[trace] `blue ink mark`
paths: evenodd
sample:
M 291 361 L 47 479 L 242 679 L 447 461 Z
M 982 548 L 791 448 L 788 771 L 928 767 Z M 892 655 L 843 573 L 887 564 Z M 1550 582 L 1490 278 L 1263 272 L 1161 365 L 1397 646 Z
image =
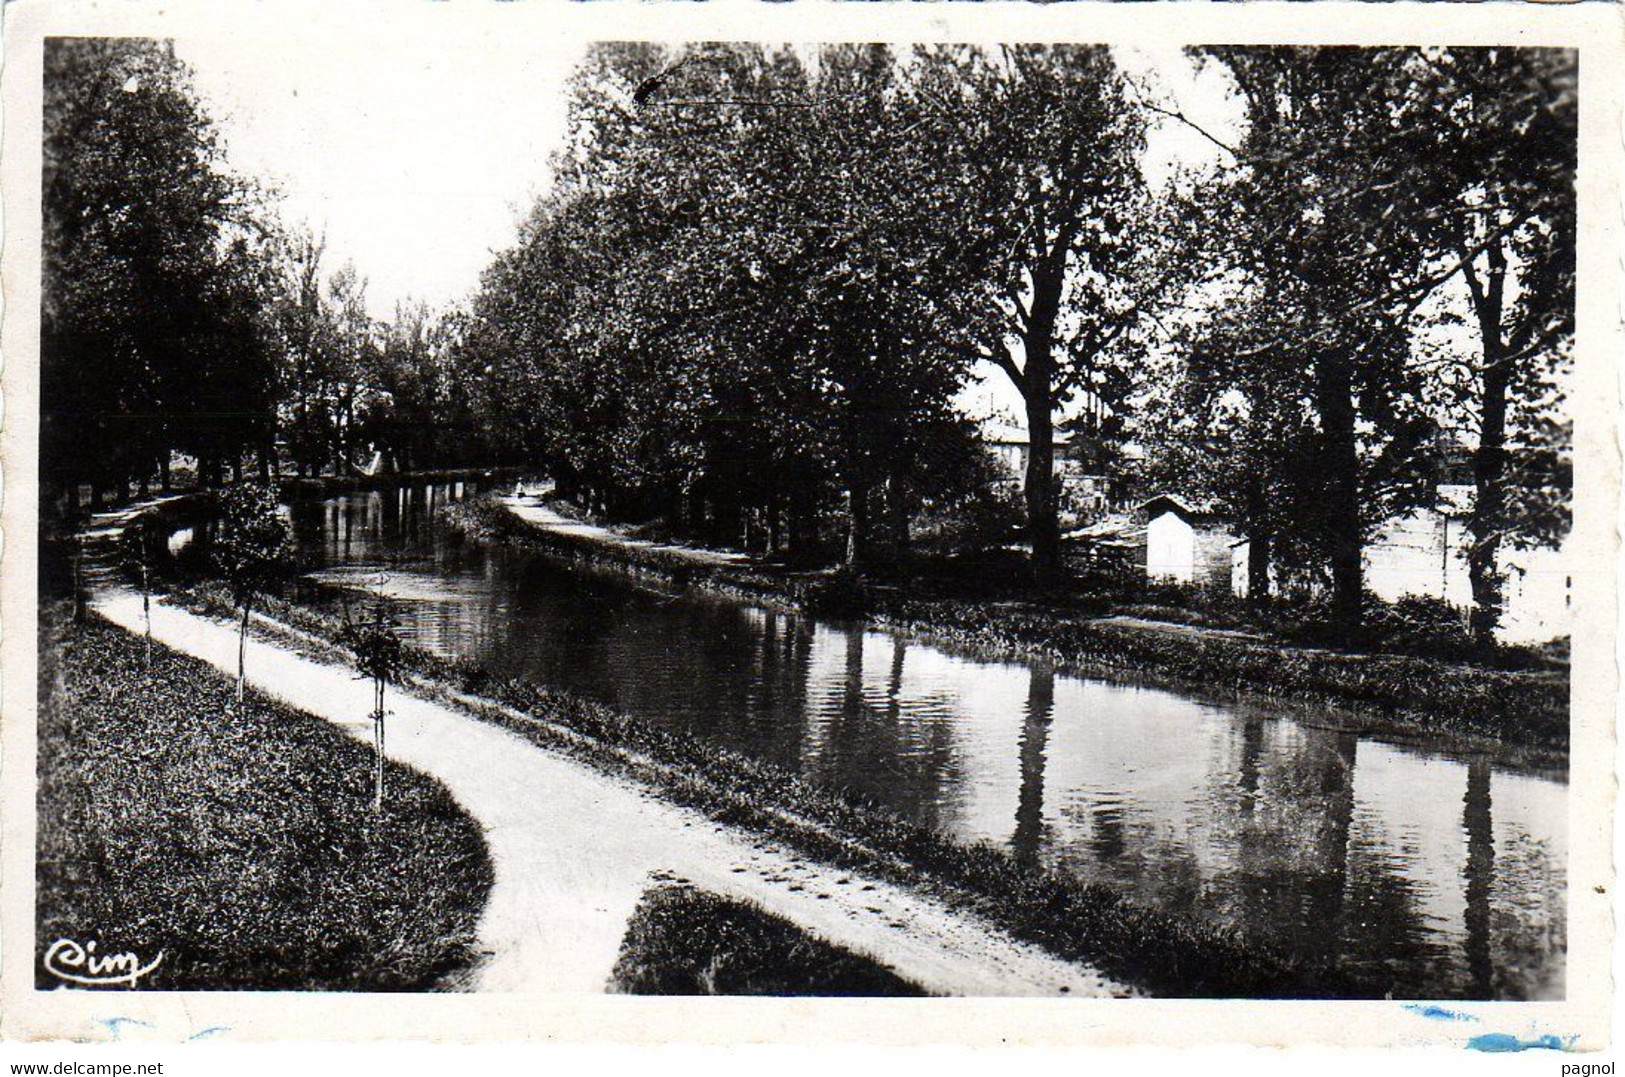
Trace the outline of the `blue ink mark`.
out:
M 136 1019 L 124 1017 L 116 1017 L 109 1019 L 105 1019 L 98 1022 L 106 1027 L 113 1035 L 115 1042 L 122 1038 L 122 1029 L 126 1024 L 146 1028 L 153 1027 L 150 1023 Z
M 210 1038 L 223 1033 L 230 1031 L 230 1026 L 220 1025 L 222 1026 L 212 1026 L 189 1036 L 187 1042 L 191 1042 Z
M 1439 1020 L 1465 1022 L 1473 1022 L 1480 1019 L 1475 1015 L 1434 1005 L 1416 1004 L 1404 1004 L 1405 1009 L 1422 1017 L 1434 1020 Z
M 1578 1038 L 1574 1036 L 1563 1038 L 1550 1034 L 1524 1040 L 1512 1035 L 1503 1033 L 1490 1033 L 1473 1037 L 1466 1042 L 1468 1049 L 1494 1053 L 1507 1052 L 1516 1052 L 1533 1049 L 1566 1050 Z

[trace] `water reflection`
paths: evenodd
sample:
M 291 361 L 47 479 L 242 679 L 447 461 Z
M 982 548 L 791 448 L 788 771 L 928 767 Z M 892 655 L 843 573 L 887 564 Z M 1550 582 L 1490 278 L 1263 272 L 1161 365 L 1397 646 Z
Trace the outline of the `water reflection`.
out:
M 293 519 L 301 550 L 318 566 L 319 600 L 336 604 L 385 572 L 384 588 L 416 643 L 508 674 L 568 688 L 654 721 L 680 726 L 834 786 L 864 793 L 917 823 L 1006 845 L 1019 856 L 1110 884 L 1145 902 L 1188 912 L 1276 945 L 1386 977 L 1399 995 L 1524 998 L 1562 996 L 1565 940 L 1566 787 L 1560 779 L 1445 745 L 1407 746 L 1310 724 L 1255 704 L 1213 704 L 1166 691 L 1070 676 L 1047 663 L 982 662 L 884 633 L 702 597 L 657 595 L 610 576 L 574 576 L 522 551 L 460 542 L 434 523 L 433 508 L 461 492 L 434 486 L 295 505 Z

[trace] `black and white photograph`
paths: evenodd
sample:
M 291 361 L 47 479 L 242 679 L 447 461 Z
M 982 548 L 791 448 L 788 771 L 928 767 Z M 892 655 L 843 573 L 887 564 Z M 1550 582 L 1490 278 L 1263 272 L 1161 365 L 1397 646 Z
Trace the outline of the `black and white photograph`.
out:
M 29 543 L 6 538 L 7 581 L 34 604 L 30 773 L 5 772 L 33 815 L 6 898 L 33 936 L 9 935 L 11 990 L 111 1015 L 146 993 L 314 997 L 497 996 L 1048 999 L 1130 1035 L 1138 999 L 1387 1001 L 1394 1030 L 1488 1051 L 1574 1046 L 1583 1029 L 1496 1016 L 1498 1004 L 1576 1001 L 1576 975 L 1606 981 L 1609 942 L 1583 953 L 1573 917 L 1611 918 L 1612 867 L 1570 854 L 1606 848 L 1612 801 L 1577 812 L 1577 699 L 1590 699 L 1589 787 L 1612 778 L 1616 355 L 1578 346 L 1585 48 L 1528 37 L 1469 43 L 1107 42 L 930 32 L 865 36 L 856 16 L 834 33 L 660 34 L 481 35 L 479 48 L 428 35 L 45 32 L 37 47 L 37 360 L 7 352 L 8 418 L 16 365 L 38 369 L 30 470 L 6 469 L 6 499 L 33 499 Z

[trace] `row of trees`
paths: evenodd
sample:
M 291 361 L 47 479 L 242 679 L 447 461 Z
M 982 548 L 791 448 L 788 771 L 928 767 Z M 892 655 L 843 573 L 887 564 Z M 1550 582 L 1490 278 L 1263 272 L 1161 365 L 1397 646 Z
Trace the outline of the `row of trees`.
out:
M 1106 353 L 1131 326 L 1143 246 L 1128 236 L 1147 199 L 1135 167 L 1141 134 L 1127 101 L 1128 86 L 1103 50 L 1085 48 L 929 49 L 901 58 L 884 46 L 829 46 L 813 55 L 748 46 L 611 45 L 597 49 L 575 79 L 570 146 L 557 158 L 554 190 L 535 210 L 520 241 L 489 270 L 473 313 L 469 350 L 489 357 L 495 410 L 517 403 L 513 435 L 572 492 L 619 516 L 662 513 L 718 537 L 754 536 L 763 545 L 818 543 L 814 520 L 836 514 L 845 522 L 845 557 L 856 564 L 907 542 L 907 521 L 922 505 L 962 497 L 979 470 L 973 431 L 951 402 L 976 362 L 995 361 L 1025 398 L 1035 446 L 1026 481 L 1035 561 L 1048 573 L 1058 558 L 1052 431 L 1057 406 L 1079 392 L 1121 392 Z M 1022 359 L 1006 345 L 1019 336 Z
M 55 39 L 47 46 L 42 471 L 48 495 L 85 481 L 115 490 L 163 474 L 174 451 L 198 458 L 206 481 L 252 456 L 270 473 L 281 450 L 302 473 L 349 470 L 364 456 L 401 469 L 498 458 L 545 466 L 565 493 L 618 518 L 660 517 L 713 540 L 869 561 L 904 548 L 920 512 L 976 497 L 990 476 L 973 427 L 952 405 L 957 391 L 989 363 L 1021 399 L 1031 443 L 1023 487 L 1033 570 L 1044 580 L 1060 567 L 1054 429 L 1060 416 L 1108 462 L 1134 456 L 1147 480 L 1213 499 L 1251 536 L 1254 580 L 1276 563 L 1325 574 L 1344 624 L 1361 620 L 1361 547 L 1387 518 L 1435 499 L 1439 477 L 1465 467 L 1473 485 L 1471 570 L 1477 630 L 1487 639 L 1499 615 L 1507 546 L 1554 542 L 1567 527 L 1568 445 L 1560 387 L 1573 336 L 1576 105 L 1573 55 L 1538 49 L 1211 48 L 1194 58 L 1223 72 L 1245 117 L 1237 135 L 1204 129 L 1126 75 L 1108 48 L 1054 45 L 784 48 L 621 44 L 597 46 L 573 79 L 569 141 L 554 160 L 554 182 L 464 312 L 403 305 L 386 325 L 367 316 L 364 282 L 348 267 L 329 270 L 322 241 L 279 226 L 269 196 L 231 174 L 183 66 L 161 42 Z M 1146 138 L 1159 124 L 1184 126 L 1222 151 L 1219 167 L 1154 188 L 1145 177 Z
M 214 128 L 191 86 L 190 73 L 167 43 L 146 40 L 55 38 L 46 46 L 43 215 L 42 388 L 42 481 L 48 506 L 79 483 L 107 493 L 154 480 L 167 484 L 172 453 L 193 457 L 209 483 L 254 457 L 264 474 L 276 469 L 278 444 L 284 444 L 302 473 L 348 470 L 368 448 L 406 466 L 435 463 L 478 452 L 469 442 L 468 404 L 449 357 L 451 326 L 419 304 L 404 305 L 392 323 L 378 324 L 366 314 L 363 281 L 347 266 L 328 271 L 321 241 L 281 226 L 270 194 L 229 171 Z
M 1076 411 L 1096 444 L 1139 446 L 1152 477 L 1217 501 L 1252 538 L 1255 580 L 1275 561 L 1325 572 L 1343 624 L 1361 621 L 1363 544 L 1386 519 L 1436 498 L 1439 481 L 1466 456 L 1476 494 L 1471 519 L 1475 627 L 1487 639 L 1499 615 L 1505 546 L 1552 542 L 1566 528 L 1568 467 L 1559 384 L 1573 332 L 1575 102 L 1573 56 L 1550 50 L 1253 48 L 1200 49 L 1197 62 L 1223 67 L 1246 116 L 1239 139 L 1205 130 L 1126 77 L 1107 48 L 1064 46 L 773 49 L 709 45 L 603 45 L 584 64 L 573 86 L 571 141 L 555 162 L 556 184 L 485 278 L 464 346 L 490 376 L 481 387 L 518 449 L 595 507 L 628 518 L 659 513 L 720 537 L 799 542 L 818 513 L 839 512 L 851 561 L 906 538 L 908 517 L 924 502 L 955 496 L 969 435 L 949 401 L 978 363 L 993 363 L 1021 395 L 1031 442 L 1024 491 L 1034 569 L 1047 577 L 1059 563 L 1053 428 L 1058 415 Z M 1222 167 L 1151 190 L 1142 168 L 1147 131 L 1156 123 L 1184 125 L 1223 149 Z
M 272 358 L 264 345 L 265 237 L 245 210 L 253 191 L 223 170 L 217 143 L 187 84 L 187 73 L 168 50 L 109 39 L 49 41 L 45 54 L 44 281 L 42 312 L 42 477 L 49 490 L 79 479 L 104 482 L 161 469 L 172 447 L 203 459 L 218 459 L 233 448 L 263 443 L 270 435 Z

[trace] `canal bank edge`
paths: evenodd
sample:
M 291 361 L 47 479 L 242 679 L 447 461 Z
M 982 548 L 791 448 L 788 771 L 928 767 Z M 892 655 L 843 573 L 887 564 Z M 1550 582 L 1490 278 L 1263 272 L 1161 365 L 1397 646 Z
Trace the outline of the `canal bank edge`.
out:
M 1363 731 L 1442 734 L 1481 738 L 1566 757 L 1569 743 L 1569 679 L 1551 673 L 1494 670 L 1414 656 L 1342 652 L 1269 643 L 1189 626 L 1143 627 L 1103 618 L 1078 617 L 1035 605 L 916 597 L 839 572 L 791 572 L 750 560 L 702 556 L 710 552 L 627 540 L 610 530 L 571 524 L 568 532 L 522 511 L 517 498 L 483 497 L 452 512 L 453 523 L 475 537 L 519 543 L 572 564 L 621 569 L 674 588 L 697 588 L 785 610 L 856 620 L 993 657 L 1045 658 L 1076 671 L 1164 683 L 1191 691 L 1248 693 L 1299 704 L 1328 704 L 1347 711 Z

